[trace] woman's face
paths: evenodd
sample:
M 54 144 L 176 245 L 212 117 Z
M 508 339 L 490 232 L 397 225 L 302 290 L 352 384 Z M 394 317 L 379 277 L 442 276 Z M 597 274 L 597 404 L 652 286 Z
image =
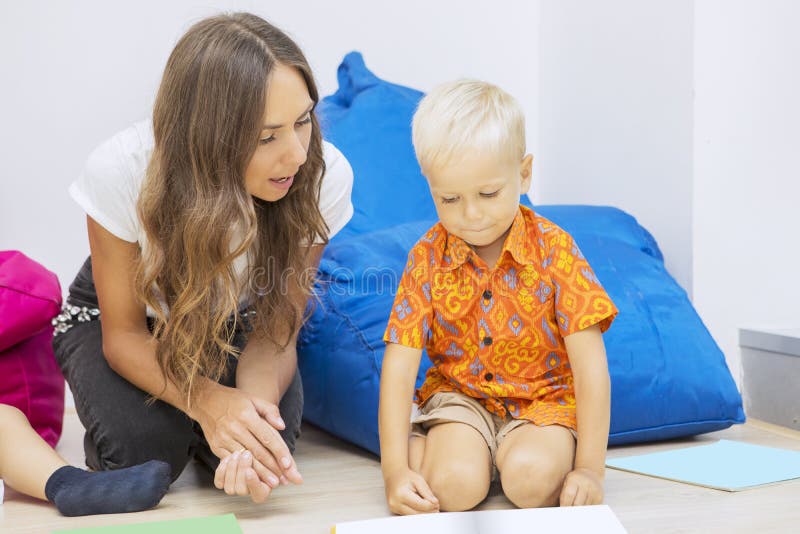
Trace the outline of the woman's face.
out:
M 245 170 L 245 186 L 248 193 L 262 200 L 274 202 L 284 197 L 292 185 L 295 175 L 306 160 L 312 129 L 311 114 L 314 104 L 302 75 L 294 68 L 278 64 L 269 76 L 262 130 L 258 140 L 258 145 Z

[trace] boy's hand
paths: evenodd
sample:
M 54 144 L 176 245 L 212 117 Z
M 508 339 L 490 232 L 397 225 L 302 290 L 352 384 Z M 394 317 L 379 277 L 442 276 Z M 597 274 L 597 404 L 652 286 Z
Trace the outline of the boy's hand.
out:
M 569 473 L 566 477 L 560 496 L 560 506 L 576 506 L 601 504 L 603 500 L 603 479 L 595 472 L 586 468 L 578 468 Z
M 439 511 L 439 502 L 422 476 L 407 467 L 385 478 L 385 487 L 387 502 L 392 513 L 402 515 L 437 512 Z

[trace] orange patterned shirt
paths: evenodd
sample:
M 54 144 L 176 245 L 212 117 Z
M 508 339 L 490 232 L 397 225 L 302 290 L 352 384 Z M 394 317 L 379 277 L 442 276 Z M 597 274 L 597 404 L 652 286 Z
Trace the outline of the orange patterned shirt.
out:
M 521 205 L 507 237 L 496 266 L 492 269 L 461 239 L 448 233 L 440 223 L 429 230 L 411 250 L 398 290 L 384 338 L 385 342 L 425 349 L 434 365 L 428 370 L 425 382 L 416 392 L 416 400 L 422 405 L 436 392 L 456 391 L 478 399 L 489 411 L 497 415 L 529 420 L 540 426 L 557 424 L 576 429 L 575 400 L 572 375 L 563 337 L 598 323 L 604 333 L 618 312 L 570 235 L 553 223 Z

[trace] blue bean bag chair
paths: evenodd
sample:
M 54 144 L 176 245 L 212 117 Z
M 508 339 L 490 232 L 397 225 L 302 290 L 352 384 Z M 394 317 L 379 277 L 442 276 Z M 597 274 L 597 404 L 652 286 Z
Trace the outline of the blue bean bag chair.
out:
M 413 153 L 410 131 L 411 118 L 422 93 L 381 80 L 366 68 L 361 54 L 348 53 L 338 71 L 339 91 L 323 100 L 319 107 L 325 136 L 346 155 L 354 170 L 353 201 L 356 213 L 351 221 L 329 244 L 321 262 L 316 290 L 319 298 L 298 340 L 299 364 L 305 385 L 305 420 L 379 455 L 377 420 L 379 380 L 384 347 L 383 336 L 397 286 L 411 246 L 436 222 L 433 204 Z M 621 313 L 605 336 L 612 386 L 610 444 L 667 439 L 723 429 L 744 421 L 741 399 L 722 354 L 689 301 L 687 295 L 666 270 L 657 242 L 633 217 L 616 208 L 592 206 L 534 206 L 535 210 L 572 234 Z M 425 354 L 416 380 L 419 387 L 430 364 Z

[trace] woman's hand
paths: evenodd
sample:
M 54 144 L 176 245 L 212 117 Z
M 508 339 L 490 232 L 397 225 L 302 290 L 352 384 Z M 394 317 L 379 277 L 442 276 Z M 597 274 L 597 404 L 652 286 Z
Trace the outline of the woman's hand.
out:
M 274 488 L 283 480 L 298 484 L 302 483 L 302 478 L 285 443 L 277 431 L 286 428 L 277 406 L 262 399 L 239 390 L 218 384 L 210 384 L 197 398 L 189 415 L 199 423 L 213 453 L 223 460 L 232 454 L 243 449 L 252 455 L 252 466 L 261 481 Z

